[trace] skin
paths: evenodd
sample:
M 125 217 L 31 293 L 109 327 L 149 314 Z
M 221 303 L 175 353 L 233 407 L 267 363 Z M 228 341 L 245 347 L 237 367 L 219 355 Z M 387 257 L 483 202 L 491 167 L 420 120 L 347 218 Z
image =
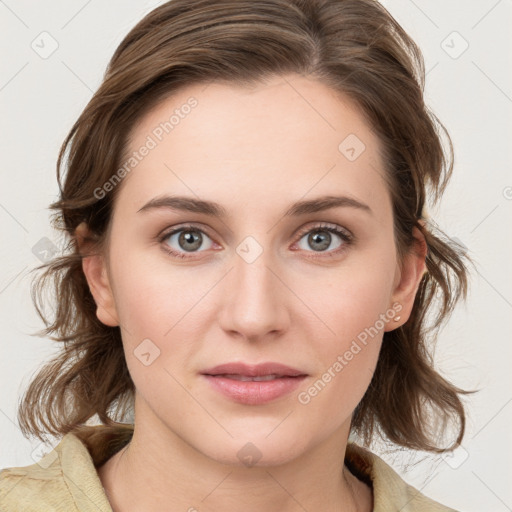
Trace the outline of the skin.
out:
M 120 325 L 127 364 L 136 388 L 134 437 L 130 443 L 97 471 L 115 511 L 146 510 L 255 511 L 372 511 L 372 490 L 340 463 L 344 458 L 352 413 L 368 387 L 378 359 L 383 334 L 407 322 L 425 266 L 426 244 L 417 229 L 418 249 L 399 264 L 394 243 L 391 200 L 385 182 L 379 140 L 354 104 L 317 81 L 293 74 L 273 78 L 250 88 L 214 83 L 186 87 L 154 108 L 134 128 L 130 143 L 131 152 L 141 147 L 152 130 L 192 95 L 199 103 L 122 181 L 113 214 L 108 247 L 103 253 L 83 258 L 83 269 L 97 305 L 97 317 L 108 326 Z M 284 363 L 309 374 L 298 390 L 262 406 L 237 404 L 211 388 L 199 372 L 218 364 L 232 361 Z M 307 404 L 300 404 L 296 395 L 312 386 L 362 332 L 395 304 L 400 304 L 400 322 L 391 321 Z M 166 208 L 137 212 L 147 201 L 164 193 L 216 201 L 225 207 L 229 215 L 224 219 Z M 370 206 L 372 213 L 344 206 L 288 219 L 283 213 L 295 201 L 328 195 L 348 195 Z M 205 230 L 200 248 L 188 253 L 176 234 L 161 242 L 157 236 L 167 228 L 190 222 Z M 343 227 L 357 238 L 350 245 L 333 233 L 327 249 L 321 250 L 307 237 L 320 223 Z M 351 133 L 365 143 L 365 150 L 352 162 L 337 147 Z M 133 353 L 142 340 L 149 338 L 161 354 L 146 367 Z M 264 251 L 250 264 L 235 251 L 247 236 L 253 237 Z M 242 464 L 236 453 L 250 441 L 262 455 L 252 468 Z M 86 227 L 82 224 L 75 234 L 84 252 Z M 165 245 L 190 257 L 183 260 L 162 250 Z

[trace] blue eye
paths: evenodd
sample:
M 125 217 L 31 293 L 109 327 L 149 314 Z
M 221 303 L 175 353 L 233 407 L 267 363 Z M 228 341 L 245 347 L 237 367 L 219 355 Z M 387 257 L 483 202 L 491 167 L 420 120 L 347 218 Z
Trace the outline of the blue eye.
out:
M 299 248 L 308 252 L 317 253 L 317 255 L 308 256 L 313 258 L 324 257 L 332 257 L 337 255 L 346 250 L 350 244 L 352 244 L 354 239 L 351 233 L 337 225 L 322 224 L 306 228 L 299 233 L 299 242 L 308 234 L 307 241 L 308 246 L 313 248 L 312 252 L 303 247 Z M 186 253 L 191 254 L 201 252 L 199 249 L 204 248 L 205 237 L 211 242 L 210 247 L 206 247 L 206 249 L 210 248 L 213 243 L 211 239 L 205 231 L 193 225 L 182 225 L 166 233 L 160 237 L 164 250 L 172 256 L 183 259 L 194 257 Z M 332 244 L 332 234 L 336 235 L 342 242 L 333 250 L 325 250 Z M 170 244 L 173 236 L 178 234 L 179 235 L 174 242 L 178 244 L 178 248 L 172 248 Z

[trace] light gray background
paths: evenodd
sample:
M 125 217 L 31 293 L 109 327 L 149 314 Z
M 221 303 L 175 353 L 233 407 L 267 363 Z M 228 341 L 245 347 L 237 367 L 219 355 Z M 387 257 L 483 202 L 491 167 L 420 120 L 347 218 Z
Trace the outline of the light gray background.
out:
M 460 387 L 483 389 L 468 399 L 468 425 L 463 447 L 451 458 L 411 453 L 379 453 L 411 484 L 442 503 L 466 512 L 503 512 L 512 510 L 511 471 L 512 448 L 511 323 L 512 306 L 511 237 L 512 188 L 511 159 L 512 122 L 511 38 L 512 0 L 451 0 L 385 0 L 384 4 L 423 49 L 427 69 L 426 100 L 450 131 L 457 153 L 454 176 L 440 208 L 431 210 L 432 219 L 450 236 L 462 240 L 477 263 L 467 304 L 459 306 L 450 323 L 441 333 L 435 358 L 441 372 Z M 41 262 L 32 249 L 45 237 L 61 249 L 63 241 L 50 229 L 48 204 L 56 199 L 55 163 L 61 142 L 100 83 L 106 65 L 116 46 L 140 18 L 161 2 L 135 1 L 53 0 L 44 2 L 0 0 L 0 38 L 3 50 L 0 63 L 1 145 L 0 219 L 2 230 L 0 281 L 0 298 L 2 335 L 0 421 L 1 442 L 0 467 L 21 466 L 38 461 L 43 451 L 38 441 L 24 439 L 16 425 L 16 405 L 32 374 L 56 349 L 51 341 L 29 335 L 43 326 L 31 305 L 28 271 Z M 41 52 L 50 50 L 52 37 L 59 45 L 52 55 L 42 58 L 32 47 Z

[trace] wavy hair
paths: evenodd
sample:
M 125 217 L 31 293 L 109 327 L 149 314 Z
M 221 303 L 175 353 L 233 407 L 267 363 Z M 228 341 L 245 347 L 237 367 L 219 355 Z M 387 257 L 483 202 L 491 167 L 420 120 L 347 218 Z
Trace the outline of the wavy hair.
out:
M 100 197 L 94 192 L 116 174 L 127 150 L 131 130 L 146 112 L 177 90 L 196 83 L 220 82 L 241 85 L 258 83 L 270 76 L 294 72 L 319 81 L 353 100 L 381 140 L 384 150 L 387 183 L 392 200 L 395 243 L 399 260 L 414 247 L 413 226 L 423 232 L 428 248 L 425 273 L 420 283 L 410 318 L 404 325 L 384 335 L 377 366 L 368 389 L 353 413 L 351 431 L 369 445 L 376 433 L 395 444 L 413 449 L 440 452 L 457 448 L 463 439 L 466 421 L 462 395 L 475 392 L 461 390 L 434 369 L 433 351 L 439 330 L 460 299 L 467 299 L 469 258 L 461 245 L 454 243 L 424 215 L 427 195 L 435 202 L 442 196 L 453 170 L 453 147 L 446 129 L 424 103 L 424 63 L 420 49 L 384 7 L 372 0 L 172 0 L 152 10 L 125 36 L 109 61 L 103 80 L 63 142 L 57 162 L 59 200 L 50 205 L 53 226 L 62 232 L 67 241 L 63 254 L 36 268 L 45 272 L 32 282 L 32 300 L 46 327 L 40 333 L 63 345 L 57 355 L 36 373 L 18 407 L 18 420 L 23 433 L 43 438 L 45 433 L 60 435 L 82 429 L 95 414 L 105 426 L 124 420 L 133 406 L 134 384 L 127 369 L 119 327 L 107 327 L 96 318 L 96 305 L 85 278 L 75 236 L 76 226 L 86 221 L 97 250 L 104 249 L 118 186 Z M 449 447 L 439 445 L 439 430 L 449 422 L 456 423 L 457 437 Z M 44 306 L 53 298 L 56 307 L 50 316 L 44 312 Z

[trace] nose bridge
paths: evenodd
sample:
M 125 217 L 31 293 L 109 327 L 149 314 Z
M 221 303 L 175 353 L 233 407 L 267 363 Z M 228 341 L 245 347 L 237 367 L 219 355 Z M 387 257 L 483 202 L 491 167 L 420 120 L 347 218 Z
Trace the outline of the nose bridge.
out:
M 262 246 L 252 237 L 247 237 L 237 247 L 233 259 L 233 266 L 226 283 L 227 288 L 226 293 L 227 300 L 223 302 L 222 326 L 225 330 L 238 332 L 245 337 L 251 338 L 263 336 L 269 332 L 284 329 L 286 314 L 286 305 L 283 293 L 281 280 L 274 274 L 279 274 L 275 258 L 270 249 Z

